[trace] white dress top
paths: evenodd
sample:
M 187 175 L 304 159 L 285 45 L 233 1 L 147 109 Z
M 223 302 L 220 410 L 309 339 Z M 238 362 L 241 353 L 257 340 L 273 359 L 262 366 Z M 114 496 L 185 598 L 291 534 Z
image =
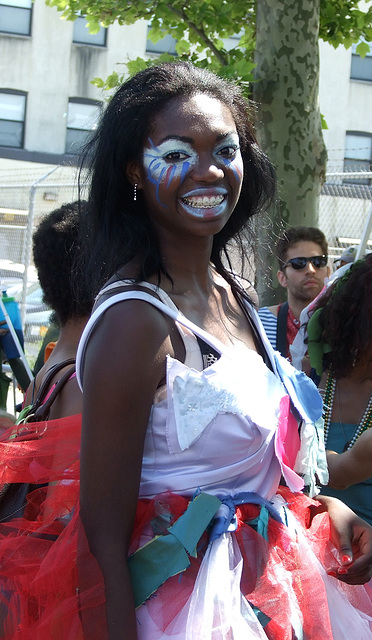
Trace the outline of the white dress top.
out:
M 280 414 L 283 410 L 282 401 L 288 394 L 275 367 L 275 358 L 270 353 L 275 373 L 266 366 L 261 356 L 243 345 L 227 347 L 183 316 L 164 291 L 146 282 L 140 285 L 155 290 L 159 299 L 144 291 L 131 290 L 112 295 L 95 310 L 84 331 L 77 354 L 77 377 L 81 387 L 84 353 L 93 328 L 110 306 L 128 299 L 138 299 L 155 306 L 174 319 L 184 341 L 186 356 L 184 364 L 168 355 L 167 364 L 166 389 L 158 389 L 152 408 L 145 439 L 139 497 L 150 498 L 159 493 L 170 491 L 191 497 L 199 490 L 221 497 L 246 492 L 254 492 L 267 499 L 275 495 L 282 474 L 291 490 L 300 490 L 305 482 L 292 470 L 282 454 L 278 441 Z M 203 370 L 196 334 L 221 353 L 220 359 Z M 109 286 L 113 289 L 123 286 L 123 282 Z M 297 422 L 294 436 L 299 439 Z

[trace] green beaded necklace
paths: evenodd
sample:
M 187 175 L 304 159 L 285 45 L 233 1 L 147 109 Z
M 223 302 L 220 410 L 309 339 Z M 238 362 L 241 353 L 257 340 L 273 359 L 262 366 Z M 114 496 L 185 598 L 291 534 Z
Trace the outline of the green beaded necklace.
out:
M 323 407 L 324 433 L 324 441 L 326 447 L 330 425 L 334 399 L 336 386 L 336 380 L 329 371 L 324 392 Z M 365 411 L 359 424 L 357 425 L 351 440 L 345 444 L 344 451 L 351 449 L 351 448 L 362 433 L 372 426 L 372 395 L 369 400 Z

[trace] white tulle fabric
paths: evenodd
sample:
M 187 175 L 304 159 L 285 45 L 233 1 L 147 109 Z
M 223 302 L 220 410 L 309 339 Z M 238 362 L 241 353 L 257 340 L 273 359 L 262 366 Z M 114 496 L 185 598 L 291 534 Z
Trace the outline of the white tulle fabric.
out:
M 240 592 L 240 581 L 243 564 L 241 553 L 233 533 L 225 533 L 209 545 L 200 567 L 192 594 L 182 609 L 165 631 L 159 629 L 146 604 L 142 605 L 137 612 L 138 632 L 139 640 L 165 640 L 170 637 L 174 640 L 268 640 L 249 603 Z M 328 575 L 314 553 L 292 514 L 284 505 L 281 498 L 276 496 L 276 506 L 285 512 L 289 530 L 295 538 L 310 571 L 314 566 L 325 586 L 332 629 L 332 637 L 323 640 L 371 640 L 372 618 L 359 610 L 349 602 L 343 591 L 349 588 Z M 302 629 L 302 615 L 293 586 L 294 575 L 279 563 L 273 569 L 272 580 L 281 586 L 286 598 L 285 606 L 289 607 L 292 626 L 298 640 L 305 640 Z
M 210 544 L 200 567 L 193 591 L 188 601 L 178 615 L 172 622 L 171 627 L 164 633 L 156 628 L 156 624 L 148 613 L 146 605 L 142 606 L 137 613 L 138 629 L 139 640 L 160 640 L 169 637 L 180 640 L 267 640 L 267 636 L 248 602 L 241 593 L 240 584 L 243 561 L 238 545 L 232 534 L 226 533 Z

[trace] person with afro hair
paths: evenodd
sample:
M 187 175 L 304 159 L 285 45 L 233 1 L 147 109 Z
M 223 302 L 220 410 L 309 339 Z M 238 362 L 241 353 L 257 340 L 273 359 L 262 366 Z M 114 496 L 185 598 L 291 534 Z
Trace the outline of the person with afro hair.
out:
M 79 216 L 86 203 L 77 201 L 63 205 L 45 216 L 41 221 L 33 235 L 33 256 L 45 302 L 53 311 L 53 321 L 59 328 L 59 337 L 51 354 L 37 374 L 26 395 L 25 406 L 30 403 L 35 396 L 46 373 L 55 364 L 75 358 L 78 343 L 92 308 L 93 301 L 82 284 L 84 276 L 82 267 L 76 262 L 80 252 L 79 231 Z M 59 394 L 51 409 L 50 418 L 56 417 L 60 418 L 81 412 L 81 393 L 74 377 Z M 64 374 L 64 368 L 55 375 L 58 379 Z M 53 380 L 52 385 L 57 381 Z

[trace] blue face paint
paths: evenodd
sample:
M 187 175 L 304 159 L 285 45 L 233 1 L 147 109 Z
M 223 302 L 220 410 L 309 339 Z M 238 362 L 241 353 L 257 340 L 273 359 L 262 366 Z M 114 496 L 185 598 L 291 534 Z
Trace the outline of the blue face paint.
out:
M 171 139 L 165 141 L 156 147 L 153 142 L 149 137 L 150 148 L 144 150 L 143 160 L 144 166 L 147 172 L 147 178 L 151 183 L 156 185 L 156 190 L 157 198 L 160 204 L 159 193 L 159 189 L 161 182 L 165 180 L 166 185 L 169 189 L 171 183 L 179 177 L 181 185 L 191 166 L 197 162 L 197 154 L 190 144 Z
M 198 154 L 190 143 L 174 138 L 169 139 L 156 146 L 149 137 L 149 146 L 144 149 L 143 160 L 144 167 L 147 173 L 147 180 L 156 186 L 156 197 L 159 203 L 166 207 L 161 201 L 159 195 L 159 188 L 163 182 L 168 189 L 177 178 L 181 185 L 192 168 L 197 165 L 199 158 Z M 243 165 L 241 155 L 239 149 L 239 138 L 237 133 L 233 132 L 228 134 L 224 139 L 217 144 L 213 152 L 216 166 L 222 166 L 232 171 L 237 181 L 241 182 L 243 171 Z
M 223 164 L 230 170 L 232 170 L 237 181 L 241 182 L 243 175 L 243 163 L 239 148 L 239 138 L 237 134 L 231 133 L 223 140 L 223 144 L 216 150 L 215 155 L 217 156 L 219 163 L 222 159 Z

